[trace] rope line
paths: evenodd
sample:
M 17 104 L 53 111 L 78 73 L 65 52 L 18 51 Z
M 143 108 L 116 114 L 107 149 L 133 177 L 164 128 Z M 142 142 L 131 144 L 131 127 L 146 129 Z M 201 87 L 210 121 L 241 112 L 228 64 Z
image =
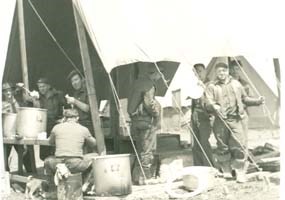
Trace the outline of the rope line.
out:
M 239 140 L 239 139 L 235 137 L 233 132 L 229 125 L 227 123 L 222 117 L 221 113 L 219 112 L 218 111 L 218 116 L 225 125 L 229 131 L 230 131 L 232 135 L 240 145 L 242 149 L 242 150 L 252 161 L 254 165 L 257 169 L 259 172 L 260 170 L 260 168 L 248 152 L 248 149 L 245 148 Z M 195 75 L 199 80 L 199 77 L 196 71 L 193 69 Z M 203 88 L 206 88 L 205 84 L 202 81 L 201 83 L 203 86 Z M 189 63 L 187 59 L 183 58 L 188 62 Z M 207 98 L 206 95 L 205 97 Z
M 210 166 L 213 167 L 214 167 L 212 163 L 206 153 L 200 142 L 197 137 L 192 128 L 190 124 L 186 124 L 186 126 L 190 131 L 190 132 L 196 141 L 201 150 Z M 168 91 L 169 87 L 169 86 L 166 79 L 165 78 L 163 74 L 160 70 L 156 62 L 153 62 L 156 68 L 160 74 L 162 78 L 164 84 L 167 88 Z M 176 106 L 175 108 L 184 118 L 185 116 L 185 115 L 182 110 L 178 105 L 179 105 L 175 98 L 172 95 L 172 100 L 173 100 Z M 137 46 L 139 50 L 141 50 L 144 55 L 149 59 L 151 60 L 150 56 L 141 48 L 137 45 L 135 46 Z
M 48 33 L 49 35 L 55 43 L 59 49 L 70 63 L 75 70 L 83 77 L 84 77 L 82 73 L 81 73 L 79 69 L 68 55 L 64 49 L 59 43 L 56 39 L 55 37 L 50 30 L 40 15 L 31 1 L 32 0 L 28 0 L 29 4 L 36 15 Z
M 233 57 L 235 61 L 239 67 L 243 74 L 246 78 L 249 83 L 254 90 L 258 96 L 262 96 L 259 91 L 258 91 L 256 87 L 251 80 L 244 70 L 240 63 L 238 61 L 236 57 Z M 267 104 L 263 104 L 262 106 L 264 115 L 268 117 L 272 125 L 274 125 L 274 119 L 273 121 L 269 108 L 265 105 Z
M 122 119 L 124 128 L 125 127 L 128 127 L 126 123 L 126 119 L 124 113 L 123 113 L 121 104 L 114 84 L 110 74 L 108 72 L 108 76 L 110 80 L 112 91 L 113 94 L 115 99 L 115 102 L 117 110 L 120 114 L 123 120 Z M 127 128 L 127 133 L 129 137 L 136 156 L 142 173 L 145 180 L 147 179 L 141 162 L 136 148 L 134 142 L 134 141 L 131 135 L 130 131 L 131 130 Z M 148 184 L 147 181 L 146 184 Z

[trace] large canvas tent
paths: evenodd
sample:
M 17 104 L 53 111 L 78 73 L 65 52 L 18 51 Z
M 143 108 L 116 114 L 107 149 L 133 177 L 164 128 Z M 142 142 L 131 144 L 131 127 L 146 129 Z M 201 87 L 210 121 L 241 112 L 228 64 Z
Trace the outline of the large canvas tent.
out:
M 86 30 L 87 46 L 90 56 L 92 69 L 98 100 L 109 98 L 110 94 L 109 73 L 117 66 L 142 61 L 152 62 L 166 60 L 179 62 L 186 61 L 192 64 L 199 61 L 201 57 L 244 55 L 251 54 L 263 56 L 276 57 L 280 56 L 283 32 L 275 29 L 281 24 L 282 12 L 279 1 L 259 2 L 257 7 L 255 1 L 247 1 L 241 0 L 238 5 L 229 0 L 211 1 L 199 1 L 183 0 L 178 2 L 173 0 L 144 1 L 122 0 L 115 1 L 107 0 L 73 0 L 42 1 L 34 0 L 17 0 L 24 3 L 24 20 L 25 34 L 29 80 L 28 84 L 30 89 L 34 89 L 37 78 L 41 76 L 46 76 L 52 80 L 55 87 L 64 90 L 69 87 L 65 79 L 67 73 L 75 67 L 84 72 L 78 43 L 73 8 L 74 4 L 80 17 L 83 22 Z M 4 81 L 18 82 L 23 79 L 21 71 L 22 62 L 19 62 L 22 58 L 18 40 L 19 34 L 17 11 L 15 7 L 16 0 L 9 0 L 2 3 L 0 12 L 1 40 L 1 58 L 0 63 L 1 67 L 5 66 Z M 242 15 L 232 14 L 234 4 L 236 10 L 242 11 Z M 234 34 L 242 27 L 251 31 Z M 263 15 L 268 10 L 275 10 L 269 15 Z M 255 14 L 251 15 L 254 8 Z M 45 22 L 46 27 L 41 23 Z M 251 29 L 253 23 L 255 27 Z

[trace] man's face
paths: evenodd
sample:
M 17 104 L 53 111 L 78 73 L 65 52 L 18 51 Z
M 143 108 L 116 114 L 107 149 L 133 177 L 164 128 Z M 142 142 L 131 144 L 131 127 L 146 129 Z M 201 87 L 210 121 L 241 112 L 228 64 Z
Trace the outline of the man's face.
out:
M 11 100 L 13 97 L 13 92 L 11 88 L 7 89 L 6 89 L 2 91 L 3 93 L 3 95 L 6 101 Z
M 71 83 L 73 88 L 76 90 L 80 90 L 82 88 L 83 82 L 81 78 L 78 74 L 75 74 L 71 79 Z
M 195 69 L 199 77 L 199 79 L 203 81 L 205 79 L 206 75 L 206 71 L 203 67 L 199 66 L 200 67 L 196 67 L 196 69 Z
M 228 78 L 229 74 L 229 70 L 226 68 L 220 67 L 216 69 L 216 74 L 217 78 L 221 81 L 224 81 Z
M 42 95 L 46 95 L 50 88 L 50 85 L 46 83 L 39 83 L 37 84 L 39 91 L 39 93 Z
M 240 71 L 241 71 L 239 66 L 232 66 L 230 72 L 230 74 L 233 78 L 238 79 L 240 78 Z

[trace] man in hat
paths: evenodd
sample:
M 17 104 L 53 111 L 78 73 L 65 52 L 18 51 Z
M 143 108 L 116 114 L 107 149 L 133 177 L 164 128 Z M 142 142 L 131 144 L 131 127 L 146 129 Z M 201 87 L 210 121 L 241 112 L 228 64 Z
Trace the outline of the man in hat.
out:
M 87 169 L 91 166 L 92 160 L 96 154 L 87 154 L 83 156 L 83 148 L 85 143 L 96 152 L 96 139 L 92 136 L 87 128 L 83 126 L 78 123 L 79 117 L 79 112 L 75 109 L 66 109 L 64 112 L 64 118 L 63 123 L 58 124 L 52 129 L 50 137 L 48 139 L 50 144 L 54 144 L 56 148 L 55 152 L 55 156 L 46 158 L 44 162 L 45 173 L 51 177 L 54 175 L 58 167 L 58 164 L 64 164 L 67 169 L 72 173 L 86 172 Z
M 53 127 L 62 117 L 63 108 L 66 104 L 64 96 L 62 92 L 52 87 L 48 79 L 44 77 L 45 78 L 41 78 L 37 81 L 37 85 L 39 92 L 38 96 L 34 91 L 32 98 L 33 103 L 35 107 L 47 109 L 47 136 L 49 136 L 50 132 Z M 40 157 L 43 161 L 47 156 L 55 154 L 54 153 L 54 147 L 42 146 L 40 148 Z
M 154 157 L 154 153 L 156 149 L 156 130 L 160 128 L 160 113 L 161 108 L 159 104 L 155 98 L 155 82 L 161 78 L 161 73 L 153 66 L 148 66 L 148 71 L 146 75 L 140 77 L 135 81 L 131 90 L 129 94 L 127 111 L 131 119 L 131 128 L 132 134 L 136 137 L 136 141 L 137 149 L 144 173 L 146 177 L 146 180 L 137 162 L 133 171 L 133 178 L 135 183 L 140 184 L 144 184 L 148 181 L 153 181 L 152 177 L 157 168 Z
M 70 82 L 74 90 L 73 94 L 72 96 L 66 95 L 65 97 L 67 101 L 67 103 L 73 106 L 78 110 L 79 116 L 79 123 L 84 126 L 87 127 L 93 136 L 95 135 L 91 119 L 91 115 L 89 101 L 88 94 L 85 83 L 84 79 L 81 74 L 78 71 L 74 70 L 69 73 L 69 74 L 67 78 Z
M 245 182 L 246 180 L 245 174 L 246 166 L 247 152 L 245 144 L 246 143 L 246 139 L 242 123 L 245 113 L 243 104 L 250 105 L 259 105 L 264 103 L 264 97 L 254 98 L 249 97 L 240 83 L 229 75 L 228 65 L 221 62 L 215 65 L 216 80 L 209 84 L 206 89 L 206 103 L 207 109 L 215 115 L 215 120 L 213 125 L 213 129 L 217 142 L 217 147 L 216 158 L 220 166 L 225 178 L 231 177 L 232 168 L 235 172 L 237 182 Z
M 209 114 L 205 108 L 205 99 L 204 94 L 201 98 L 192 100 L 191 109 L 192 109 L 191 120 L 192 128 L 195 135 L 194 140 L 193 153 L 193 157 L 194 165 L 197 166 L 210 166 L 213 164 L 212 159 L 212 151 L 211 146 L 209 142 L 209 138 L 211 134 L 212 128 L 211 130 L 210 116 Z M 198 63 L 194 65 L 194 69 L 199 77 L 199 78 L 203 85 L 206 85 L 208 81 L 206 79 L 206 70 L 204 64 L 200 63 Z
M 16 98 L 15 87 L 10 83 L 6 82 L 2 84 L 2 113 L 17 113 L 20 106 L 28 106 L 27 102 L 21 101 L 20 97 Z M 27 172 L 32 172 L 31 162 L 30 157 L 31 159 L 30 154 L 34 152 L 33 146 L 24 146 L 24 156 L 23 163 Z M 14 147 L 18 154 L 18 152 L 23 150 L 21 146 L 16 145 L 10 145 L 6 144 L 4 148 L 5 154 L 5 168 L 8 172 L 9 170 L 9 164 L 8 160 L 10 152 L 11 152 L 12 146 L 14 146 Z

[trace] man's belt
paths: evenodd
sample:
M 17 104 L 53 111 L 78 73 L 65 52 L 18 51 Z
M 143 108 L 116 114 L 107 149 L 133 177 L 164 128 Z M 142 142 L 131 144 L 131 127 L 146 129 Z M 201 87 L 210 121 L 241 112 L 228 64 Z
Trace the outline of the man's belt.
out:
M 205 112 L 205 110 L 201 108 L 197 107 L 196 106 L 193 110 L 196 112 Z
M 236 115 L 228 114 L 227 117 L 227 119 L 241 119 L 241 116 L 240 115 Z

